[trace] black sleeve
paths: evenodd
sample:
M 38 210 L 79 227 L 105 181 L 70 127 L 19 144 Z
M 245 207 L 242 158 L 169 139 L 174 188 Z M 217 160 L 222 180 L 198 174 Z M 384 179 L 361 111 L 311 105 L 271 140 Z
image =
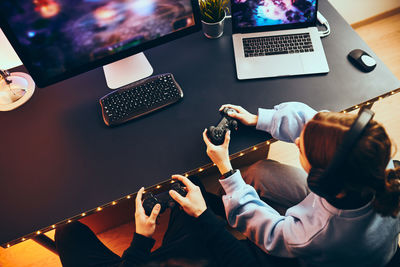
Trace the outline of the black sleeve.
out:
M 196 220 L 200 229 L 201 233 L 210 249 L 216 257 L 220 266 L 259 266 L 259 265 L 254 256 L 248 247 L 237 239 L 231 234 L 227 230 L 223 221 L 217 218 L 215 214 L 210 209 L 206 209 Z
M 136 233 L 135 233 L 132 240 L 131 244 L 129 248 L 125 250 L 121 258 L 121 262 L 119 266 L 121 267 L 142 265 L 149 261 L 150 257 L 151 249 L 154 246 L 155 240 Z

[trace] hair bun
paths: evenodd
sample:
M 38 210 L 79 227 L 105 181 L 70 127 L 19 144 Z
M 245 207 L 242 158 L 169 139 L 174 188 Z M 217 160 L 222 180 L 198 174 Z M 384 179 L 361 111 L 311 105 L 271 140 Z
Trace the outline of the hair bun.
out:
M 381 192 L 377 190 L 375 199 L 374 203 L 375 209 L 385 216 L 389 216 L 396 217 L 400 210 L 400 168 L 386 170 L 385 185 L 385 189 Z
M 396 193 L 400 194 L 400 168 L 395 168 L 397 169 L 392 169 L 386 170 L 386 190 L 389 192 L 398 192 Z

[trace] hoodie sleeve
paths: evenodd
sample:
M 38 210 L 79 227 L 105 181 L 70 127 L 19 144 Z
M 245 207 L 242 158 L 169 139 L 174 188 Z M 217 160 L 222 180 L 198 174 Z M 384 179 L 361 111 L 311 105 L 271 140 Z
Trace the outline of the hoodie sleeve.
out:
M 151 238 L 146 237 L 135 232 L 133 239 L 129 248 L 125 250 L 121 258 L 121 262 L 119 267 L 136 266 L 142 266 L 150 260 L 151 248 L 154 246 L 155 240 Z
M 258 130 L 262 130 L 268 132 L 275 138 L 282 141 L 289 142 L 294 142 L 295 139 L 300 136 L 300 134 L 304 126 L 317 112 L 306 104 L 298 102 L 286 102 L 275 106 L 273 109 L 267 109 L 259 108 L 258 113 L 258 121 L 256 127 Z

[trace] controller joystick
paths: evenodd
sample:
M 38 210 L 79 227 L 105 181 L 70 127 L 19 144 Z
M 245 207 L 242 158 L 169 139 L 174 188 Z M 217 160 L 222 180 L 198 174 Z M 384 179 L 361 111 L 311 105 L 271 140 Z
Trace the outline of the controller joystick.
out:
M 232 131 L 233 130 L 237 130 L 238 126 L 238 124 L 236 120 L 232 118 L 228 115 L 228 112 L 237 112 L 233 109 L 229 108 L 224 108 L 221 112 L 222 118 L 218 124 L 216 125 L 218 126 L 212 126 L 208 127 L 207 134 L 211 142 L 215 145 L 219 145 L 223 144 L 226 132 L 228 129 Z
M 164 212 L 167 208 L 172 208 L 176 205 L 176 201 L 172 199 L 170 195 L 169 194 L 169 190 L 166 191 L 156 195 L 149 193 L 144 200 L 142 205 L 144 209 L 147 216 L 150 216 L 151 212 L 152 212 L 153 208 L 156 204 L 160 204 L 161 207 L 160 214 Z M 174 190 L 183 196 L 186 196 L 187 192 L 186 191 L 179 182 L 176 182 L 171 185 L 170 189 Z

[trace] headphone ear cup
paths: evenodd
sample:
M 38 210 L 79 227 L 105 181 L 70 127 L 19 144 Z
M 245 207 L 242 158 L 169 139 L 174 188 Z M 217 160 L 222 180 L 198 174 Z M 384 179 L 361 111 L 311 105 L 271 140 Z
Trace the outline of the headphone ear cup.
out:
M 311 168 L 308 175 L 307 180 L 308 186 L 310 189 L 312 191 L 318 195 L 323 197 L 324 196 L 325 196 L 327 192 L 324 189 L 324 181 L 321 181 L 321 178 L 326 170 L 319 168 Z

